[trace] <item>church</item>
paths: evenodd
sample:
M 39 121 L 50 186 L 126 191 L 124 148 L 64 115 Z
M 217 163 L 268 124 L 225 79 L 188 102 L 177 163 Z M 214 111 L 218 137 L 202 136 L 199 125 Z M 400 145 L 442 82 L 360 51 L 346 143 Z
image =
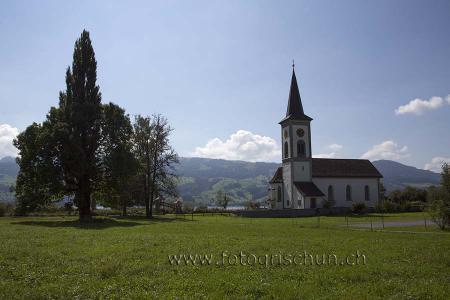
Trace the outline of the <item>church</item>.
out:
M 363 202 L 368 207 L 374 207 L 380 199 L 380 180 L 382 176 L 372 163 L 368 160 L 362 159 L 336 159 L 312 158 L 311 131 L 311 123 L 313 119 L 304 113 L 294 68 L 293 68 L 286 115 L 279 123 L 281 127 L 282 155 L 282 166 L 278 168 L 270 182 L 269 195 L 268 199 L 272 209 L 307 209 L 327 207 L 350 208 L 354 202 Z

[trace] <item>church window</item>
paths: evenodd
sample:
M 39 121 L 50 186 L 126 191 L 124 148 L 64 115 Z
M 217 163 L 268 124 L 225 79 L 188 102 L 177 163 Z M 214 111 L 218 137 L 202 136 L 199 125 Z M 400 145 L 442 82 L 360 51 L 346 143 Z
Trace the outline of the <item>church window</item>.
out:
M 288 142 L 285 142 L 284 145 L 284 158 L 288 158 L 289 157 Z
M 305 157 L 306 155 L 306 146 L 304 141 L 303 140 L 299 140 L 297 143 L 297 157 Z
M 331 185 L 329 185 L 328 190 L 328 200 L 330 201 L 334 201 L 334 195 L 333 186 Z
M 348 201 L 352 201 L 352 194 L 351 187 L 352 186 L 348 185 L 346 187 L 346 200 Z
M 282 191 L 280 186 L 278 186 L 277 193 L 277 201 L 280 202 L 281 202 L 282 198 Z
M 367 184 L 365 187 L 365 199 L 366 201 L 370 201 L 370 192 L 369 187 Z

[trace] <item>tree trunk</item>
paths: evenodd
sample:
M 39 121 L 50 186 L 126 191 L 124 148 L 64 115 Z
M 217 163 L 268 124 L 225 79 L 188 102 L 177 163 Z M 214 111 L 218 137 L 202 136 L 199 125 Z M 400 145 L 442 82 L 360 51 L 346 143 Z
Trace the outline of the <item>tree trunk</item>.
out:
M 156 173 L 157 169 L 158 149 L 158 141 L 156 138 L 155 147 L 153 158 L 153 165 L 151 181 L 151 185 L 148 186 L 151 187 L 150 196 L 150 214 L 149 218 L 152 218 L 152 211 L 154 196 L 155 187 L 156 183 Z
M 148 194 L 148 190 L 147 177 L 145 173 L 144 175 L 144 201 L 146 209 L 146 217 L 149 217 L 150 212 L 149 208 L 149 204 L 148 199 L 149 199 Z
M 126 216 L 127 214 L 127 208 L 126 201 L 123 201 L 122 212 L 122 216 Z
M 96 208 L 96 203 L 95 199 L 91 199 L 91 211 L 94 211 Z
M 152 215 L 153 211 L 152 207 L 153 209 L 153 205 L 154 191 L 154 185 L 152 182 L 152 185 L 150 195 L 150 207 L 149 218 L 150 218 L 154 217 Z
M 90 186 L 89 179 L 85 175 L 82 180 L 80 182 L 78 194 L 79 196 L 79 221 L 82 222 L 89 222 L 92 220 L 91 209 L 90 196 L 91 198 Z

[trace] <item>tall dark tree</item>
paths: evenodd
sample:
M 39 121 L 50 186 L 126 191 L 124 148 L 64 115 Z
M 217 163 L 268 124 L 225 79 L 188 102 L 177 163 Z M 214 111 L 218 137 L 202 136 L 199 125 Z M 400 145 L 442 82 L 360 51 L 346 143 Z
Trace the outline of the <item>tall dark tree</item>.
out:
M 20 178 L 17 183 L 18 197 L 30 198 L 32 193 L 35 197 L 45 195 L 45 199 L 63 195 L 74 195 L 74 202 L 78 206 L 80 221 L 87 221 L 91 219 L 91 195 L 99 179 L 100 167 L 100 153 L 99 149 L 102 117 L 101 95 L 96 82 L 96 72 L 97 64 L 88 31 L 83 31 L 80 38 L 75 42 L 72 67 L 66 70 L 66 89 L 60 93 L 58 108 L 52 107 L 42 125 L 33 124 L 16 139 L 16 146 L 19 150 Z M 40 188 L 40 191 L 35 193 L 31 190 Z M 38 186 L 43 184 L 44 188 Z
M 59 111 L 57 112 L 55 128 L 57 139 L 60 159 L 65 181 L 70 184 L 75 196 L 75 202 L 78 207 L 81 222 L 91 220 L 91 195 L 99 174 L 99 148 L 102 116 L 101 95 L 99 87 L 96 83 L 97 75 L 97 64 L 94 52 L 88 32 L 84 30 L 75 44 L 73 58 L 72 68 L 68 68 L 66 74 L 66 90 L 60 93 Z

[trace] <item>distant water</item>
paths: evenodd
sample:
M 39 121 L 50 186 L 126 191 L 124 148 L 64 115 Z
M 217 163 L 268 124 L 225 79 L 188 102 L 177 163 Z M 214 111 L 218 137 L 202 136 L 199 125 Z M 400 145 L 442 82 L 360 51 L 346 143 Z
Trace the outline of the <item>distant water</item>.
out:
M 244 206 L 229 206 L 225 209 L 228 210 L 244 210 L 247 208 Z M 224 208 L 212 205 L 207 206 L 208 209 L 222 209 Z

